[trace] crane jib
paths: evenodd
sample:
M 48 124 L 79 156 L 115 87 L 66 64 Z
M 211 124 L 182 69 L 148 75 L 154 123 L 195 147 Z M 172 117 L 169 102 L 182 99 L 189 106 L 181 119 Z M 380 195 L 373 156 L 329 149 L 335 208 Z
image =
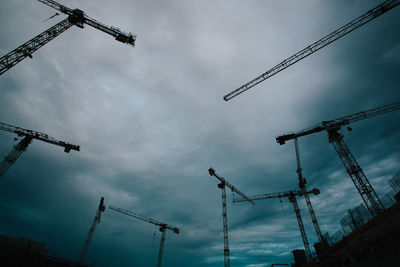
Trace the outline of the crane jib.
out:
M 249 82 L 245 84 L 233 91 L 224 96 L 223 99 L 227 101 L 242 93 L 246 91 L 265 80 L 271 77 L 294 64 L 333 42 L 383 14 L 392 9 L 396 7 L 400 4 L 400 0 L 388 0 L 370 10 L 365 13 L 359 17 L 348 23 L 331 33 L 310 45 L 291 56 Z
M 341 126 L 347 125 L 354 122 L 372 117 L 383 114 L 398 110 L 400 109 L 400 101 L 394 103 L 374 108 L 363 111 L 328 121 L 324 121 L 314 126 L 298 132 L 292 133 L 287 134 L 276 137 L 276 142 L 282 145 L 287 141 L 296 138 L 318 132 L 332 129 L 339 130 Z

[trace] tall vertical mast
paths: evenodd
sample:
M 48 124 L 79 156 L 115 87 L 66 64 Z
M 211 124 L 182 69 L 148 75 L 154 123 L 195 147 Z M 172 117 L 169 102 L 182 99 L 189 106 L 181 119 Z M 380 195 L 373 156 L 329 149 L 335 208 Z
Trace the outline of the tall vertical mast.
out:
M 313 208 L 308 194 L 304 194 L 304 198 L 305 198 L 310 215 L 318 238 L 320 243 L 324 246 L 328 246 L 321 232 L 315 213 Z M 307 192 L 306 185 L 306 180 L 302 175 L 302 171 L 299 151 L 297 138 L 294 139 L 294 140 L 296 155 L 297 165 L 297 169 L 296 171 L 298 175 L 299 181 L 299 186 L 300 188 L 304 193 Z

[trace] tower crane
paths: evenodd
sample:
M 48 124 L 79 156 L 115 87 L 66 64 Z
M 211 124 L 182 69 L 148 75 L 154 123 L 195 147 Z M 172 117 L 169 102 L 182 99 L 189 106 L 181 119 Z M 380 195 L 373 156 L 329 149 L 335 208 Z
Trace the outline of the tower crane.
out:
M 231 92 L 223 97 L 225 101 L 227 101 L 244 92 L 290 66 L 303 59 L 324 47 L 349 33 L 381 15 L 394 8 L 400 4 L 400 0 L 386 0 L 386 1 L 357 18 L 317 41 L 284 60 L 269 70 Z
M 133 46 L 135 45 L 136 35 L 130 33 L 126 33 L 115 27 L 110 27 L 105 25 L 86 15 L 84 11 L 77 9 L 72 9 L 62 5 L 52 0 L 38 0 L 38 1 L 51 7 L 69 16 L 68 17 L 20 46 L 4 56 L 0 60 L 0 75 L 8 70 L 27 57 L 32 58 L 32 53 L 40 48 L 74 25 L 80 28 L 84 28 L 84 24 L 91 26 L 112 36 L 118 41 Z
M 249 198 L 235 187 L 229 183 L 223 178 L 218 176 L 213 168 L 209 168 L 209 173 L 211 176 L 215 176 L 220 182 L 218 186 L 222 191 L 222 208 L 223 222 L 224 244 L 224 265 L 225 267 L 229 267 L 230 266 L 230 262 L 228 236 L 227 210 L 226 209 L 226 193 L 225 186 L 229 187 L 233 192 L 235 192 L 240 195 L 247 201 L 255 205 L 255 203 Z
M 323 236 L 319 226 L 318 220 L 317 219 L 308 194 L 304 194 L 304 196 L 314 227 L 315 231 L 320 243 L 324 249 L 328 247 L 328 243 L 327 242 Z M 296 171 L 298 175 L 299 181 L 299 187 L 303 192 L 307 192 L 306 185 L 306 179 L 303 177 L 300 159 L 300 155 L 298 145 L 298 141 L 296 137 L 294 140 L 296 156 L 297 164 L 297 169 Z
M 56 139 L 46 134 L 32 130 L 22 128 L 1 122 L 0 123 L 0 130 L 2 130 L 14 133 L 23 138 L 17 145 L 15 145 L 13 149 L 5 158 L 0 164 L 0 178 L 5 175 L 7 171 L 15 162 L 18 158 L 27 148 L 34 138 L 35 139 L 48 143 L 59 146 L 64 147 L 64 152 L 69 153 L 71 149 L 77 151 L 81 150 L 79 145 L 73 145 Z
M 306 256 L 308 260 L 312 260 L 312 256 L 308 241 L 301 216 L 297 201 L 296 196 L 305 196 L 312 193 L 315 195 L 321 194 L 320 193 L 319 189 L 315 188 L 310 191 L 290 191 L 274 193 L 270 193 L 259 195 L 254 195 L 249 197 L 250 200 L 259 200 L 277 198 L 281 198 L 288 197 L 289 201 L 293 203 L 294 209 L 298 223 L 302 239 L 305 249 Z M 233 201 L 234 203 L 248 201 L 247 199 L 243 198 L 234 198 Z
M 390 104 L 370 109 L 332 120 L 322 122 L 309 128 L 293 133 L 283 135 L 276 137 L 276 142 L 283 146 L 287 140 L 295 139 L 295 144 L 297 148 L 296 138 L 323 131 L 327 131 L 328 135 L 329 141 L 334 147 L 352 181 L 356 187 L 369 211 L 373 217 L 375 217 L 384 211 L 384 207 L 372 186 L 346 144 L 343 139 L 343 135 L 337 132 L 341 129 L 341 127 L 357 121 L 394 111 L 400 109 L 400 102 Z M 299 178 L 301 182 L 300 173 L 301 175 L 301 167 L 300 169 Z M 296 154 L 298 154 L 298 150 L 296 148 Z M 347 128 L 351 131 L 351 127 Z
M 173 227 L 165 223 L 160 222 L 154 219 L 148 218 L 131 211 L 122 209 L 114 206 L 109 206 L 110 209 L 121 213 L 138 219 L 156 225 L 160 227 L 159 229 L 162 234 L 159 252 L 158 258 L 157 267 L 161 267 L 162 258 L 164 247 L 166 233 L 166 229 L 172 230 L 174 233 L 179 234 L 180 232 L 179 228 Z
M 104 198 L 105 197 L 101 197 L 101 199 L 92 224 L 88 233 L 87 240 L 86 238 L 85 243 L 79 259 L 79 263 L 82 264 L 83 264 L 87 250 L 88 248 L 94 233 L 96 226 L 100 223 L 101 213 L 105 211 Z

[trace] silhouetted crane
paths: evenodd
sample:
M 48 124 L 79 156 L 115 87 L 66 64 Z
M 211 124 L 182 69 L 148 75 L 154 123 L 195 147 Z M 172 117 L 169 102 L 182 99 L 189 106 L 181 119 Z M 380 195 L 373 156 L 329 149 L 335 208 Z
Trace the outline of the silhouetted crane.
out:
M 179 228 L 174 227 L 167 225 L 169 224 L 163 223 L 158 221 L 138 214 L 131 211 L 126 210 L 112 206 L 110 205 L 109 207 L 110 209 L 121 213 L 138 219 L 147 222 L 151 223 L 160 227 L 159 229 L 162 234 L 159 252 L 158 258 L 157 267 L 161 267 L 162 258 L 164 246 L 165 241 L 166 229 L 172 230 L 174 233 L 179 234 Z
M 89 25 L 108 34 L 113 36 L 118 41 L 133 46 L 135 45 L 136 35 L 130 33 L 126 33 L 115 27 L 109 27 L 87 16 L 82 10 L 76 9 L 71 9 L 52 0 L 38 0 L 38 1 L 51 7 L 69 16 L 68 17 L 45 31 L 30 40 L 4 56 L 0 60 L 0 75 L 8 70 L 27 57 L 33 58 L 31 54 L 74 25 L 78 27 L 83 28 L 85 24 Z
M 79 263 L 83 264 L 85 257 L 86 253 L 92 238 L 96 227 L 100 222 L 101 217 L 101 213 L 105 211 L 104 198 L 103 196 L 101 199 L 92 224 L 88 233 L 87 240 L 86 238 L 85 243 L 79 259 Z
M 1 122 L 0 123 L 0 130 L 11 132 L 16 134 L 20 137 L 25 137 L 16 145 L 15 145 L 13 149 L 9 154 L 0 164 L 0 178 L 5 175 L 7 171 L 15 162 L 18 158 L 27 148 L 34 138 L 44 142 L 59 146 L 64 147 L 64 152 L 69 153 L 71 149 L 74 150 L 79 151 L 80 149 L 79 145 L 74 145 L 60 141 L 46 134 L 39 132 L 22 128 Z
M 363 25 L 376 18 L 399 5 L 400 4 L 400 0 L 388 0 L 374 8 L 352 21 L 343 26 L 319 40 L 279 63 L 279 64 L 247 83 L 243 85 L 235 90 L 224 96 L 224 100 L 227 101 L 251 88 L 274 75 L 324 47 L 340 38 Z
M 220 182 L 218 186 L 222 191 L 222 206 L 223 211 L 222 213 L 223 217 L 223 221 L 224 243 L 224 265 L 225 267 L 229 267 L 230 265 L 229 247 L 228 238 L 228 225 L 227 220 L 226 199 L 226 193 L 225 186 L 227 186 L 234 192 L 235 192 L 240 195 L 247 201 L 248 201 L 254 205 L 254 202 L 232 185 L 229 183 L 223 178 L 218 176 L 213 168 L 209 168 L 209 173 L 211 176 L 215 176 Z
M 319 226 L 318 221 L 317 219 L 308 194 L 304 194 L 304 196 L 314 227 L 317 236 L 322 247 L 326 248 L 328 247 L 328 243 L 327 242 L 323 236 Z M 297 164 L 297 169 L 296 171 L 298 175 L 299 181 L 299 187 L 303 192 L 307 192 L 306 185 L 306 180 L 302 175 L 302 171 L 299 151 L 297 138 L 294 139 L 294 140 Z
M 348 173 L 372 216 L 375 217 L 384 211 L 384 207 L 375 191 L 365 175 L 363 171 L 350 151 L 343 139 L 343 135 L 338 133 L 341 127 L 360 120 L 383 114 L 400 109 L 400 101 L 392 104 L 387 105 L 371 109 L 356 113 L 336 119 L 322 122 L 316 125 L 298 132 L 282 135 L 275 138 L 277 142 L 282 145 L 288 140 L 295 139 L 295 145 L 297 146 L 296 138 L 323 131 L 327 131 L 330 143 L 333 145 Z M 299 173 L 300 182 L 302 180 L 300 176 L 302 174 Z M 299 152 L 296 148 L 296 154 Z M 348 127 L 349 131 L 352 128 Z
M 274 193 L 268 193 L 266 194 L 249 196 L 248 198 L 251 200 L 259 200 L 277 198 L 281 198 L 288 197 L 289 201 L 293 204 L 301 235 L 305 249 L 306 256 L 308 260 L 312 260 L 312 256 L 308 241 L 301 216 L 297 201 L 295 196 L 307 196 L 312 193 L 316 195 L 320 194 L 319 189 L 315 188 L 313 190 L 305 192 L 301 191 L 290 191 Z M 234 203 L 248 201 L 247 199 L 243 198 L 234 198 L 233 201 Z

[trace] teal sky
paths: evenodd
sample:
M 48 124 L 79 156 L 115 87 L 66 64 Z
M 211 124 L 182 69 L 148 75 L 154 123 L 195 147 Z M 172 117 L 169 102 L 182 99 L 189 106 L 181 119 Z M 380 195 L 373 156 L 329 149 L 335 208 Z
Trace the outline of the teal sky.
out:
M 288 57 L 378 5 L 380 1 L 343 0 L 335 1 L 294 1 L 184 0 L 152 1 L 58 0 L 63 5 L 84 10 L 87 15 L 103 23 L 138 35 L 135 48 L 116 42 L 111 36 L 90 27 L 69 29 L 0 77 L 0 121 L 49 134 L 55 138 L 81 146 L 81 152 L 64 153 L 62 148 L 35 140 L 0 181 L 0 234 L 31 238 L 44 243 L 51 249 L 72 259 L 78 259 L 101 197 L 105 197 L 105 203 L 133 211 L 180 228 L 181 234 L 167 233 L 162 266 L 223 266 L 223 247 L 221 197 L 216 181 L 207 171 L 210 166 L 221 176 L 248 195 L 297 190 L 296 163 L 293 142 L 280 147 L 274 137 L 287 132 L 301 130 L 325 120 L 330 120 L 367 109 L 399 101 L 398 74 L 400 59 L 400 8 L 394 9 L 228 102 L 223 101 L 224 95 L 261 74 Z M 229 240 L 232 266 L 256 267 L 291 262 L 290 250 L 303 248 L 293 208 L 287 199 L 258 201 L 255 206 L 231 202 L 232 196 L 228 189 Z M 332 234 L 340 228 L 339 222 L 348 209 L 361 203 L 361 199 L 324 132 L 299 139 L 303 170 L 309 188 L 318 187 L 322 194 L 311 198 L 322 231 Z M 86 262 L 106 266 L 152 266 L 156 264 L 160 235 L 157 227 L 106 209 L 88 250 Z M 400 151 L 400 112 L 393 112 L 352 124 L 353 132 L 342 130 L 345 140 L 380 197 L 390 188 L 386 180 L 399 171 Z M 43 22 L 57 11 L 37 1 L 0 1 L 0 54 L 4 55 L 63 19 L 64 14 Z M 303 199 L 298 199 L 310 245 L 318 240 Z M 0 132 L 0 158 L 5 157 L 17 142 L 12 133 Z

